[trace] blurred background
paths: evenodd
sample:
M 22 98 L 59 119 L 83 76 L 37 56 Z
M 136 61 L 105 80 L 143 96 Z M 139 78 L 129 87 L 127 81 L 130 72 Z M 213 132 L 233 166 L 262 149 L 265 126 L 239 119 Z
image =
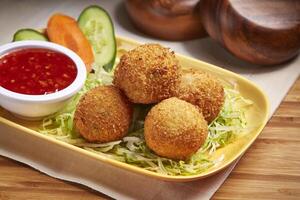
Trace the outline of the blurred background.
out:
M 175 41 L 161 39 L 146 31 L 137 24 L 137 22 L 133 23 L 126 9 L 125 3 L 132 2 L 131 7 L 143 1 L 105 0 L 54 0 L 50 1 L 46 0 L 0 0 L 0 22 L 1 30 L 0 45 L 12 41 L 13 34 L 19 29 L 24 28 L 41 28 L 45 27 L 48 19 L 53 13 L 60 12 L 77 18 L 79 14 L 86 6 L 94 4 L 100 5 L 107 10 L 113 19 L 116 35 L 126 37 L 143 43 L 148 42 L 156 42 L 171 48 L 178 53 L 190 56 L 229 70 L 236 72 L 253 81 L 264 89 L 268 95 L 270 99 L 274 99 L 274 105 L 279 104 L 280 100 L 300 73 L 299 56 L 283 64 L 275 65 L 264 67 L 247 62 L 235 57 L 218 42 L 207 36 L 201 24 L 194 35 L 188 37 L 189 40 L 181 41 L 186 38 L 180 38 Z M 170 0 L 153 0 L 143 5 L 148 7 L 148 13 L 153 11 L 156 14 L 175 17 L 181 15 L 195 14 L 194 9 L 198 9 L 198 2 L 194 0 L 186 0 L 182 1 Z M 294 7 L 296 11 L 300 9 L 299 0 L 286 0 L 292 5 L 296 2 Z M 289 4 L 282 4 L 283 0 L 271 1 L 277 10 L 283 5 Z M 277 92 L 270 86 L 277 82 Z M 297 12 L 291 16 L 298 20 L 299 15 Z M 243 10 L 245 6 L 241 6 L 237 5 L 236 8 Z M 259 16 L 254 17 L 250 20 L 260 20 Z M 254 0 L 250 2 L 258 3 L 263 1 Z M 278 98 L 278 91 L 286 91 L 279 94 L 281 98 Z M 159 24 L 160 28 L 168 25 L 166 24 Z M 148 24 L 150 18 L 144 17 Z M 281 16 L 287 16 L 285 10 Z M 258 4 L 257 8 L 263 8 L 262 5 Z M 263 10 L 260 10 L 261 15 L 264 16 Z M 139 10 L 147 11 L 146 7 Z M 253 9 L 245 14 L 247 15 L 253 11 Z M 276 17 L 273 26 L 278 21 Z M 235 2 L 247 2 L 245 1 L 232 1 Z M 278 43 L 283 38 L 278 38 Z M 177 22 L 178 26 L 183 23 Z M 251 7 L 248 2 L 246 6 Z M 293 22 L 299 23 L 299 21 L 295 20 Z M 192 21 L 196 18 L 189 18 Z M 200 23 L 197 20 L 194 24 Z M 280 16 L 278 12 L 276 16 Z M 219 2 L 214 0 L 213 2 Z

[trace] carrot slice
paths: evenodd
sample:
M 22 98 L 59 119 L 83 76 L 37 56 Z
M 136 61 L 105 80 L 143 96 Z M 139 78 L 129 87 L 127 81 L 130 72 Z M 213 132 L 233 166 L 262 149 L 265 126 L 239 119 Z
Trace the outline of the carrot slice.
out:
M 79 55 L 84 62 L 86 66 L 88 72 L 90 72 L 92 67 L 93 66 L 91 66 L 94 61 L 94 56 L 91 44 L 89 42 L 80 29 L 77 24 L 76 20 L 68 16 L 60 14 L 54 14 L 49 20 L 47 26 L 47 34 L 50 41 L 64 46 L 72 50 Z

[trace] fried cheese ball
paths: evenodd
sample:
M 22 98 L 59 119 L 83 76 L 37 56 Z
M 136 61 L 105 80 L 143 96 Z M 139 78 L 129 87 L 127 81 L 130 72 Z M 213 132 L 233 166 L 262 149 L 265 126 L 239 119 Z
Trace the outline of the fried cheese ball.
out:
M 182 74 L 180 83 L 175 96 L 190 103 L 196 106 L 203 115 L 206 121 L 210 123 L 217 117 L 223 106 L 225 97 L 224 93 L 224 89 L 222 85 L 217 78 L 207 73 L 200 70 L 194 69 L 181 69 Z
M 174 97 L 162 101 L 152 108 L 146 117 L 144 128 L 144 134 L 147 146 L 158 155 L 176 160 L 186 160 L 200 148 L 204 143 L 208 133 L 208 126 L 202 115 L 195 106 L 187 102 Z
M 117 88 L 113 86 L 100 86 L 91 90 L 84 95 L 80 100 L 77 106 L 75 113 L 74 120 L 74 124 L 76 129 L 80 134 L 85 139 L 90 142 L 108 142 L 120 139 L 124 137 L 127 133 L 132 120 L 132 113 L 133 111 L 131 103 L 127 100 L 126 96 Z
M 178 61 L 175 56 L 175 54 L 168 49 L 163 47 L 158 44 L 144 44 L 126 53 L 121 57 L 120 62 L 117 66 L 114 75 L 114 84 L 122 90 L 130 100 L 131 102 L 145 104 L 156 103 L 162 100 L 174 96 L 175 89 L 178 87 L 180 75 Z

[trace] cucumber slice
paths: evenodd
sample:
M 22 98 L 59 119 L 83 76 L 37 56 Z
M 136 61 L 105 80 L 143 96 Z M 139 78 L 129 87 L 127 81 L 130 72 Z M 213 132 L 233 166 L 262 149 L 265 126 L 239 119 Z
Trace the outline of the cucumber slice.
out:
M 29 40 L 33 40 L 48 41 L 47 37 L 41 33 L 33 29 L 21 29 L 19 30 L 15 33 L 13 37 L 13 41 L 18 41 Z
M 113 24 L 111 19 L 108 13 L 102 8 L 98 6 L 94 5 L 86 8 L 82 11 L 78 19 L 78 24 L 80 28 L 91 44 L 92 45 L 95 58 L 95 63 L 103 66 L 106 71 L 111 71 L 113 67 L 115 61 L 116 55 L 116 41 L 115 37 Z

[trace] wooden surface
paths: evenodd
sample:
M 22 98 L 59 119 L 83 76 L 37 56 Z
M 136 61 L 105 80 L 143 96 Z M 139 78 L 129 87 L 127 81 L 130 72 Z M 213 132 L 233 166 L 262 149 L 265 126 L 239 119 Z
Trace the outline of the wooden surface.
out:
M 213 197 L 213 199 L 300 199 L 300 76 L 260 136 L 242 158 L 229 177 Z M 109 199 L 109 197 L 80 185 L 58 180 L 50 177 L 32 169 L 22 164 L 0 156 L 0 199 L 3 200 L 23 200 L 27 199 L 34 200 L 53 200 L 51 199 L 78 200 Z
M 201 0 L 200 6 L 200 15 L 203 25 L 210 36 L 219 42 L 233 54 L 238 57 L 249 62 L 257 64 L 268 65 L 276 64 L 284 62 L 296 56 L 300 49 L 300 0 L 211 0 Z

